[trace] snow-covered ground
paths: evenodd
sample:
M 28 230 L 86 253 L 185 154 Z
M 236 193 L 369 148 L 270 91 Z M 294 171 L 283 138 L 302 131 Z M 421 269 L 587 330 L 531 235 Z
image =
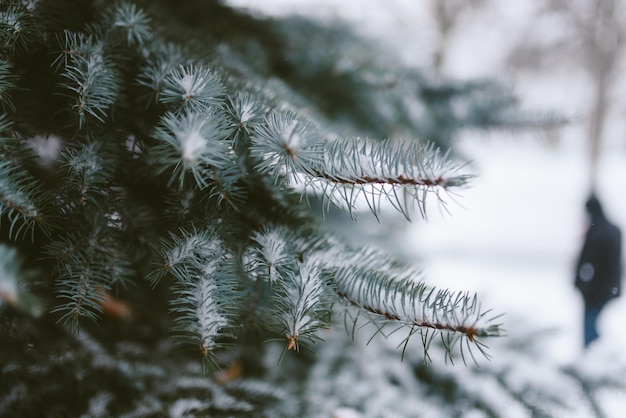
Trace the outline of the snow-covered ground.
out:
M 485 306 L 506 314 L 503 320 L 509 336 L 517 333 L 516 325 L 521 318 L 525 322 L 523 332 L 531 328 L 554 328 L 558 330 L 547 343 L 544 355 L 561 365 L 583 359 L 582 338 L 583 303 L 573 284 L 573 266 L 582 242 L 586 224 L 584 205 L 587 195 L 587 162 L 584 147 L 578 143 L 563 143 L 553 148 L 538 139 L 487 141 L 475 138 L 465 138 L 460 145 L 465 154 L 473 158 L 479 176 L 472 188 L 463 192 L 460 201 L 464 208 L 451 206 L 452 215 L 437 216 L 437 210 L 431 211 L 429 222 L 416 224 L 408 235 L 429 276 L 439 284 L 455 289 L 477 291 Z M 626 155 L 622 149 L 604 153 L 600 169 L 600 196 L 603 200 L 607 216 L 626 230 L 626 196 L 623 189 L 626 176 Z M 599 320 L 600 344 L 612 352 L 626 354 L 626 329 L 622 322 L 626 316 L 626 297 L 622 296 L 608 305 Z M 622 417 L 626 408 L 626 394 L 613 393 L 606 401 L 610 405 L 611 417 Z M 491 354 L 498 356 L 496 344 Z
M 474 134 L 462 138 L 458 145 L 460 152 L 474 161 L 472 168 L 478 176 L 471 188 L 463 191 L 459 200 L 462 207 L 451 203 L 451 215 L 439 216 L 436 207 L 430 211 L 428 223 L 417 222 L 404 234 L 434 285 L 479 293 L 484 305 L 513 318 L 521 318 L 528 323 L 526 328 L 555 328 L 559 330 L 546 345 L 545 354 L 559 363 L 568 363 L 582 357 L 582 300 L 573 286 L 573 266 L 582 242 L 586 224 L 584 205 L 589 189 L 589 173 L 585 142 L 585 117 L 591 92 L 583 72 L 573 69 L 558 74 L 522 75 L 516 79 L 516 89 L 531 107 L 537 106 L 580 117 L 578 123 L 561 130 L 557 143 L 547 142 L 540 134 L 508 135 L 491 134 L 487 139 Z M 405 2 L 397 0 L 315 1 L 272 0 L 263 4 L 264 12 L 272 14 L 300 13 L 323 18 L 345 18 L 365 34 L 397 47 L 398 53 L 405 62 L 418 65 L 428 63 L 437 42 L 433 21 L 426 12 L 429 2 Z M 505 71 L 503 61 L 505 43 L 515 41 L 515 34 L 532 15 L 531 2 L 493 2 L 492 9 L 480 19 L 465 22 L 465 31 L 450 38 L 444 70 L 447 74 L 462 77 L 498 75 Z M 622 116 L 609 120 L 607 131 L 608 144 L 601 155 L 598 192 L 607 216 L 626 231 L 626 138 L 623 134 Z M 626 294 L 606 307 L 600 319 L 601 343 L 626 354 L 626 329 L 622 322 L 626 316 Z M 626 394 L 613 394 L 608 401 L 615 418 L 626 415 Z M 261 6 L 253 0 L 230 0 L 230 4 L 254 8 Z M 508 327 L 508 334 L 515 334 L 515 327 Z

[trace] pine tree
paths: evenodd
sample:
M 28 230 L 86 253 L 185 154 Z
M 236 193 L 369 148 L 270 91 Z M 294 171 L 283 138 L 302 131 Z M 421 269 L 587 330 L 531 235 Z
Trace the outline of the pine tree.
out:
M 423 365 L 441 351 L 445 360 L 472 364 L 488 354 L 486 339 L 503 335 L 498 313 L 483 309 L 477 296 L 433 286 L 417 269 L 377 249 L 350 242 L 324 222 L 341 209 L 356 219 L 365 208 L 383 223 L 393 209 L 408 220 L 425 215 L 426 199 L 442 199 L 467 185 L 472 176 L 452 149 L 454 136 L 462 129 L 518 128 L 544 124 L 546 119 L 517 111 L 515 98 L 507 87 L 491 80 L 463 81 L 443 80 L 415 70 L 386 66 L 387 58 L 346 29 L 294 18 L 273 20 L 251 16 L 216 2 L 119 2 L 56 0 L 0 1 L 0 216 L 0 353 L 1 359 L 0 416 L 313 416 L 319 391 L 314 379 L 329 379 L 345 360 L 332 346 L 346 343 L 336 328 L 346 328 L 355 339 L 369 329 L 368 339 L 397 342 L 400 349 L 388 351 L 384 342 L 376 350 L 394 353 L 396 365 L 435 387 L 449 387 L 455 380 Z M 495 408 L 484 401 L 488 416 L 499 416 Z M 412 340 L 423 348 L 418 361 Z

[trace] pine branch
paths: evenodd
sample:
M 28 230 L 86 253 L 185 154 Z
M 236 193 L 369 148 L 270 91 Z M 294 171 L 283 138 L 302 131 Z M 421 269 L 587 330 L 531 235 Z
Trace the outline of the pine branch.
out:
M 221 241 L 206 229 L 197 230 L 195 228 L 190 231 L 181 230 L 179 235 L 171 233 L 169 239 L 162 239 L 160 243 L 156 246 L 157 252 L 163 257 L 163 263 L 149 277 L 153 286 L 156 286 L 163 277 L 168 274 L 172 275 L 178 280 L 182 280 L 189 275 L 190 269 L 194 268 L 201 264 L 207 255 L 215 252 L 221 247 Z
M 240 210 L 240 205 L 245 201 L 247 194 L 247 190 L 240 183 L 244 175 L 237 165 L 231 164 L 223 168 L 211 167 L 212 176 L 213 182 L 210 186 L 210 197 L 214 198 L 218 205 L 224 202 L 229 204 L 232 209 Z
M 163 90 L 166 77 L 171 76 L 175 70 L 181 66 L 186 60 L 181 47 L 175 44 L 156 41 L 150 44 L 150 56 L 148 57 L 146 65 L 142 67 L 137 79 L 138 84 L 147 88 L 149 92 L 147 95 L 146 105 L 148 105 L 161 102 L 161 94 Z
M 290 180 L 323 164 L 323 150 L 317 129 L 310 120 L 299 117 L 295 112 L 274 112 L 266 119 L 265 124 L 258 126 L 253 136 L 250 151 L 251 155 L 259 160 L 256 167 L 259 171 L 268 173 L 272 175 L 276 184 L 281 177 L 286 176 Z
M 112 27 L 121 29 L 125 34 L 127 45 L 134 45 L 143 46 L 152 36 L 152 31 L 149 24 L 151 20 L 143 10 L 137 8 L 135 4 L 125 2 L 118 5 L 114 10 L 110 19 Z
M 18 240 L 30 232 L 32 238 L 35 227 L 39 227 L 43 232 L 48 232 L 49 228 L 42 209 L 44 203 L 38 203 L 44 193 L 43 193 L 39 184 L 31 175 L 24 170 L 14 166 L 11 161 L 0 161 L 0 218 L 6 218 L 9 223 L 9 229 L 8 234 L 11 239 Z
M 176 280 L 174 287 L 174 297 L 171 301 L 171 311 L 176 314 L 176 326 L 174 330 L 179 340 L 199 348 L 205 366 L 211 369 L 219 364 L 215 351 L 224 345 L 219 338 L 233 335 L 234 318 L 239 309 L 239 301 L 236 269 L 233 257 L 224 249 L 220 238 L 206 230 L 181 231 L 181 236 L 172 235 L 170 239 L 161 242 L 160 251 L 164 259 L 164 266 L 151 275 L 154 284 L 167 273 L 171 274 Z
M 297 272 L 288 274 L 286 278 L 278 282 L 278 288 L 274 298 L 274 309 L 279 334 L 287 337 L 287 350 L 294 350 L 299 352 L 301 342 L 309 345 L 320 339 L 317 335 L 317 331 L 329 325 L 327 320 L 331 314 L 328 291 L 323 276 L 323 272 L 321 267 L 309 261 L 298 263 Z
M 102 313 L 106 288 L 103 289 L 100 284 L 94 284 L 91 279 L 93 273 L 88 267 L 83 270 L 75 271 L 67 269 L 58 283 L 59 289 L 57 293 L 58 298 L 66 302 L 51 311 L 53 313 L 61 312 L 63 314 L 58 322 L 68 324 L 72 333 L 76 334 L 79 330 L 79 317 L 86 317 L 96 322 Z
M 252 237 L 256 244 L 247 255 L 247 268 L 248 273 L 264 280 L 273 285 L 280 281 L 286 280 L 289 274 L 297 271 L 297 263 L 296 252 L 292 246 L 292 237 L 286 228 L 276 227 L 264 227 L 260 232 L 256 232 Z
M 424 145 L 418 142 L 374 141 L 359 138 L 321 141 L 314 125 L 305 119 L 291 112 L 283 113 L 274 113 L 257 129 L 252 137 L 251 154 L 258 159 L 257 169 L 271 174 L 276 182 L 284 178 L 289 182 L 303 184 L 305 189 L 320 190 L 329 201 L 353 210 L 362 197 L 376 217 L 381 212 L 381 200 L 386 200 L 409 220 L 412 201 L 419 201 L 421 213 L 425 214 L 423 208 L 427 192 L 432 191 L 438 195 L 440 190 L 448 191 L 466 185 L 472 176 L 458 173 L 463 166 L 449 162 L 449 153 L 442 154 L 431 145 Z
M 118 101 L 121 90 L 121 60 L 130 55 L 136 54 L 135 50 L 124 49 L 116 35 L 117 31 L 123 32 L 127 47 L 142 48 L 152 35 L 149 24 L 150 20 L 144 12 L 133 4 L 122 3 L 106 12 L 102 24 L 90 26 L 90 35 L 78 34 L 65 30 L 63 40 L 59 39 L 61 46 L 61 52 L 55 61 L 54 65 L 68 81 L 61 86 L 69 91 L 68 95 L 74 102 L 72 109 L 78 116 L 78 129 L 83 129 L 92 119 L 103 124 L 112 106 Z
M 266 226 L 251 236 L 254 243 L 245 254 L 245 271 L 256 283 L 260 281 L 267 284 L 272 292 L 272 298 L 269 315 L 271 319 L 270 329 L 288 341 L 285 349 L 299 351 L 301 342 L 307 347 L 320 339 L 317 332 L 321 329 L 330 326 L 328 321 L 332 314 L 332 302 L 336 299 L 328 286 L 328 279 L 323 267 L 323 261 L 312 256 L 304 259 L 304 247 L 294 232 L 279 226 Z M 314 240 L 308 244 L 314 244 Z
M 11 91 L 16 88 L 15 82 L 17 81 L 17 77 L 10 71 L 11 67 L 9 62 L 3 59 L 0 59 L 0 105 L 5 113 L 8 112 L 13 112 L 16 110 L 15 106 L 11 97 Z
M 348 184 L 361 185 L 373 183 L 422 187 L 458 187 L 466 184 L 469 176 L 446 176 L 445 173 L 453 172 L 458 167 L 449 165 L 448 160 L 449 153 L 442 155 L 431 145 L 424 145 L 414 141 L 408 142 L 396 142 L 388 140 L 375 142 L 358 139 L 347 141 L 333 141 L 328 143 L 325 155 L 328 160 L 327 164 L 330 169 L 326 172 L 317 172 L 313 174 L 324 179 L 340 184 Z M 350 176 L 354 168 L 360 169 L 361 173 L 356 176 Z M 359 163 L 355 165 L 346 161 L 355 157 Z
M 352 260 L 339 262 L 333 273 L 333 280 L 337 294 L 349 303 L 371 314 L 372 321 L 379 324 L 381 328 L 388 324 L 401 324 L 410 330 L 404 342 L 404 348 L 416 331 L 420 333 L 427 357 L 427 349 L 436 335 L 440 335 L 448 357 L 452 361 L 455 356 L 454 351 L 458 348 L 465 363 L 464 346 L 471 351 L 472 345 L 488 358 L 482 338 L 504 335 L 501 325 L 493 322 L 499 316 L 490 316 L 490 311 L 483 311 L 475 296 L 460 292 L 456 293 L 446 290 L 438 290 L 421 282 L 419 273 L 398 265 L 384 261 L 384 255 L 372 251 L 354 255 Z M 356 326 L 357 316 L 352 326 Z
M 217 263 L 205 265 L 203 270 L 192 272 L 174 288 L 175 297 L 171 303 L 172 307 L 171 311 L 178 315 L 175 319 L 177 325 L 174 330 L 178 338 L 199 348 L 200 353 L 205 364 L 211 368 L 218 364 L 214 352 L 219 347 L 218 338 L 223 335 L 228 335 L 224 331 L 229 323 L 229 317 L 228 313 L 233 311 L 233 301 L 228 299 L 223 289 L 227 286 L 224 279 L 224 273 L 217 270 L 218 266 Z
M 23 53 L 38 39 L 38 34 L 33 17 L 25 6 L 7 1 L 0 5 L 0 46 L 4 51 L 8 51 L 12 54 L 19 53 Z
M 428 192 L 434 192 L 441 200 L 440 191 L 448 191 L 465 186 L 473 176 L 459 173 L 463 166 L 450 163 L 449 153 L 443 154 L 432 145 L 425 145 L 415 141 L 371 141 L 359 139 L 328 141 L 325 147 L 325 164 L 322 170 L 313 169 L 309 174 L 314 177 L 310 181 L 313 186 L 323 190 L 325 196 L 334 201 L 339 197 L 349 209 L 355 207 L 362 196 L 368 206 L 377 217 L 381 211 L 381 196 L 409 220 L 412 201 L 418 202 L 421 215 L 425 216 L 425 201 Z
M 8 238 L 18 242 L 30 233 L 32 242 L 36 228 L 48 236 L 53 226 L 51 219 L 52 194 L 45 190 L 42 183 L 31 174 L 27 167 L 32 161 L 33 154 L 20 138 L 6 114 L 1 114 L 0 119 L 0 168 L 0 228 L 3 223 L 9 222 Z
M 237 153 L 248 152 L 247 147 L 247 142 L 242 143 L 244 138 L 248 140 L 252 134 L 255 126 L 262 124 L 264 115 L 268 112 L 265 106 L 248 93 L 242 93 L 233 97 L 229 95 L 226 109 L 226 113 L 229 119 L 230 126 L 233 131 L 233 140 L 234 144 L 233 148 L 237 150 L 241 149 L 243 150 Z
M 56 292 L 57 296 L 62 302 L 52 312 L 63 313 L 58 322 L 69 324 L 71 332 L 75 333 L 79 331 L 79 320 L 84 317 L 96 322 L 101 316 L 108 291 L 117 286 L 125 287 L 134 273 L 129 260 L 131 255 L 122 251 L 123 245 L 121 241 L 122 237 L 116 235 L 117 230 L 114 217 L 100 214 L 90 219 L 91 223 L 88 230 L 67 233 L 59 237 L 48 245 L 46 249 L 49 258 L 55 258 L 57 267 Z
M 63 168 L 66 173 L 65 187 L 66 193 L 63 210 L 71 212 L 74 207 L 94 206 L 101 210 L 107 210 L 102 207 L 110 196 L 109 190 L 114 170 L 114 166 L 106 163 L 114 158 L 113 154 L 102 149 L 107 145 L 100 142 L 91 142 L 86 144 L 76 143 L 69 146 L 64 150 L 60 152 L 60 159 L 65 162 Z
M 74 101 L 72 109 L 78 116 L 78 126 L 81 130 L 91 117 L 99 122 L 104 123 L 109 109 L 116 101 L 119 89 L 119 75 L 112 64 L 104 54 L 104 45 L 99 41 L 94 41 L 90 38 L 66 35 L 66 44 L 64 48 L 64 52 L 59 58 L 61 63 L 67 56 L 71 57 L 62 73 L 63 77 L 69 80 L 61 86 L 70 91 L 70 96 Z M 88 51 L 87 56 L 79 55 L 81 51 Z M 75 40 L 79 45 L 74 45 Z
M 63 31 L 63 39 L 57 34 L 57 41 L 61 47 L 60 51 L 57 51 L 57 56 L 53 63 L 53 65 L 57 71 L 64 71 L 75 59 L 88 56 L 94 47 L 93 37 L 82 33 L 78 33 L 67 30 Z
M 222 104 L 225 93 L 219 78 L 214 72 L 201 66 L 181 66 L 177 69 L 172 71 L 163 79 L 162 88 L 159 97 L 160 103 L 175 105 L 175 112 L 198 113 L 208 112 L 213 110 L 218 106 Z
M 161 120 L 154 133 L 154 138 L 160 142 L 150 150 L 159 165 L 157 169 L 159 173 L 168 172 L 172 182 L 177 176 L 180 188 L 184 186 L 186 174 L 190 173 L 198 187 L 206 188 L 215 174 L 214 169 L 223 169 L 230 165 L 236 171 L 239 167 L 234 162 L 232 152 L 224 140 L 229 135 L 222 123 L 222 116 L 218 114 L 196 113 L 185 113 L 178 115 L 169 112 L 162 116 Z
M 301 200 L 310 193 L 322 194 L 325 208 L 333 204 L 351 211 L 366 204 L 376 216 L 391 204 L 408 219 L 416 205 L 423 215 L 426 196 L 453 193 L 472 178 L 446 153 L 418 141 L 374 140 L 352 137 L 356 135 L 427 137 L 446 149 L 461 128 L 515 125 L 513 96 L 491 82 L 473 83 L 429 79 L 416 72 L 381 66 L 387 58 L 346 31 L 295 21 L 254 19 L 217 1 L 181 3 L 145 0 L 155 19 L 131 2 L 56 0 L 0 0 L 0 105 L 5 112 L 0 121 L 0 214 L 3 236 L 16 241 L 17 252 L 0 244 L 0 358 L 8 359 L 0 385 L 0 415 L 30 416 L 41 412 L 39 399 L 49 400 L 45 414 L 66 416 L 229 415 L 304 416 L 300 400 L 316 390 L 327 390 L 324 404 L 347 405 L 368 415 L 428 415 L 439 407 L 459 416 L 464 405 L 496 417 L 503 404 L 463 375 L 452 377 L 434 367 L 415 367 L 422 355 L 405 347 L 418 334 L 428 357 L 442 349 L 450 360 L 477 348 L 486 355 L 484 339 L 504 332 L 471 294 L 438 289 L 424 283 L 422 274 L 378 252 L 350 248 L 318 222 Z M 277 335 L 283 351 L 304 349 L 323 338 L 339 300 L 346 306 L 346 320 L 354 313 L 353 332 L 361 317 L 370 323 L 362 331 L 386 336 L 390 347 L 402 347 L 407 363 L 379 361 L 385 341 L 365 351 L 333 346 L 312 363 L 307 356 L 290 356 L 280 368 L 267 367 L 281 348 L 261 342 Z M 508 360 L 487 379 L 501 394 L 535 414 L 561 407 L 559 393 L 512 373 Z M 20 304 L 30 294 L 22 288 L 32 265 L 37 271 L 36 290 L 58 298 L 54 319 L 68 324 L 74 335 L 50 324 L 49 317 L 25 319 Z M 75 335 L 84 317 L 98 322 L 112 293 L 121 288 L 135 315 L 122 325 L 114 323 Z M 226 360 L 234 366 L 228 379 L 201 379 L 198 360 L 164 342 L 172 318 L 176 338 L 201 354 L 206 371 Z M 54 149 L 55 163 L 41 164 L 26 151 L 33 137 L 55 136 L 63 149 Z M 144 294 L 145 263 L 155 255 L 160 260 L 148 277 L 155 289 Z M 70 113 L 78 130 L 59 125 L 58 113 Z M 377 395 L 384 397 L 388 410 L 371 408 Z M 246 375 L 258 374 L 263 384 L 249 386 Z M 184 40 L 183 46 L 170 43 L 161 36 Z M 436 392 L 437 402 L 424 402 L 424 397 Z M 169 313 L 159 302 L 162 297 L 169 299 Z M 410 389 L 395 396 L 389 388 Z M 32 246 L 23 238 L 33 231 Z M 334 140 L 337 131 L 349 137 Z M 57 267 L 50 275 L 50 257 Z M 281 400 L 275 410 L 267 403 Z M 151 251 L 149 244 L 164 237 Z M 370 355 L 368 361 L 350 361 Z

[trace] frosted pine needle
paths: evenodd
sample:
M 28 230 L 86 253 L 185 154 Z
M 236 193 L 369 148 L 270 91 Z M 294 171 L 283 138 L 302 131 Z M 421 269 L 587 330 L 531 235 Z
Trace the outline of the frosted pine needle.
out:
M 176 106 L 176 112 L 183 111 L 205 112 L 216 106 L 221 104 L 225 95 L 224 89 L 219 79 L 212 71 L 201 66 L 182 66 L 172 71 L 165 79 L 163 85 L 163 90 L 160 96 L 160 102 L 167 104 L 172 104 Z
M 159 161 L 162 165 L 160 171 L 168 171 L 174 174 L 173 178 L 178 177 L 181 187 L 184 182 L 186 173 L 191 173 L 196 182 L 203 189 L 213 177 L 214 169 L 220 169 L 230 162 L 231 155 L 230 150 L 225 141 L 227 134 L 217 115 L 192 112 L 179 115 L 172 113 L 167 113 L 161 118 L 161 122 L 155 131 L 154 137 L 161 142 L 154 148 L 155 154 L 159 154 Z
M 261 276 L 267 278 L 271 284 L 275 284 L 280 278 L 284 279 L 286 271 L 294 267 L 296 260 L 296 255 L 287 242 L 289 235 L 284 228 L 267 227 L 261 231 L 254 234 L 252 238 L 258 245 L 253 248 L 252 253 L 252 257 L 254 261 L 254 267 Z
M 277 308 L 277 318 L 279 330 L 287 339 L 287 349 L 298 351 L 300 342 L 311 343 L 317 338 L 315 332 L 325 324 L 323 317 L 328 308 L 326 301 L 326 291 L 320 266 L 305 262 L 298 265 L 298 271 L 289 275 L 280 285 L 279 297 L 276 298 Z

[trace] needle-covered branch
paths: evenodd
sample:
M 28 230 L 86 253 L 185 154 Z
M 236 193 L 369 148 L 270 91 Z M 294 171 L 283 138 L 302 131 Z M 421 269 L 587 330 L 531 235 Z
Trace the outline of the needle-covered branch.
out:
M 220 348 L 224 347 L 223 338 L 233 335 L 235 326 L 233 319 L 238 307 L 235 289 L 236 285 L 235 277 L 228 259 L 218 253 L 213 255 L 218 259 L 200 264 L 189 269 L 186 275 L 173 286 L 174 296 L 171 303 L 171 312 L 176 315 L 175 319 L 176 325 L 174 329 L 177 339 L 184 343 L 199 348 L 204 365 L 211 369 L 219 363 L 215 352 Z
M 288 274 L 286 278 L 277 282 L 273 311 L 278 332 L 287 338 L 287 350 L 299 351 L 302 343 L 310 345 L 319 340 L 318 331 L 322 328 L 328 327 L 331 314 L 331 296 L 325 279 L 323 270 L 320 265 L 310 261 L 297 264 L 297 270 Z
M 163 81 L 163 86 L 159 98 L 162 103 L 174 105 L 178 111 L 199 112 L 205 112 L 209 111 L 222 103 L 225 95 L 224 89 L 218 76 L 212 71 L 201 66 L 180 66 L 179 68 L 169 72 Z
M 157 143 L 150 150 L 154 160 L 156 172 L 165 175 L 171 183 L 178 179 L 178 188 L 182 189 L 189 181 L 200 189 L 209 189 L 212 196 L 216 197 L 218 202 L 224 201 L 235 207 L 242 198 L 244 192 L 238 183 L 243 176 L 243 172 L 227 139 L 229 132 L 224 125 L 224 116 L 220 113 L 208 113 L 186 112 L 178 114 L 168 112 L 161 117 L 161 121 L 153 135 Z
M 52 311 L 62 313 L 59 322 L 69 324 L 72 332 L 78 332 L 80 319 L 84 317 L 96 321 L 100 318 L 107 292 L 115 288 L 129 287 L 130 278 L 135 274 L 128 256 L 123 250 L 124 244 L 118 234 L 116 222 L 117 215 L 97 215 L 90 219 L 91 225 L 78 233 L 67 233 L 60 236 L 46 248 L 47 256 L 56 261 L 57 278 L 55 283 L 57 296 L 61 303 Z
M 453 360 L 458 345 L 464 361 L 464 347 L 471 349 L 475 347 L 486 356 L 485 346 L 481 339 L 488 337 L 495 337 L 504 335 L 500 324 L 494 321 L 499 317 L 482 309 L 475 295 L 461 292 L 453 292 L 444 289 L 440 290 L 425 284 L 420 273 L 406 266 L 387 261 L 385 255 L 368 249 L 363 253 L 356 254 L 351 259 L 336 262 L 337 268 L 333 270 L 333 281 L 337 294 L 349 304 L 370 313 L 369 319 L 381 329 L 387 325 L 400 324 L 408 328 L 409 332 L 405 344 L 416 331 L 420 334 L 425 351 L 435 336 L 440 335 L 447 350 L 448 357 Z M 354 327 L 359 317 L 354 317 Z
M 27 6 L 18 2 L 11 2 L 7 1 L 0 5 L 0 48 L 11 53 L 23 53 L 28 47 L 32 46 L 40 35 L 37 30 L 37 25 L 30 10 L 28 10 Z
M 3 222 L 8 222 L 9 226 L 8 234 L 11 239 L 19 239 L 29 234 L 33 234 L 36 226 L 44 232 L 48 229 L 44 213 L 42 209 L 44 203 L 41 199 L 42 189 L 40 184 L 27 172 L 16 166 L 10 161 L 0 161 L 0 217 Z
M 237 287 L 236 269 L 232 255 L 224 248 L 222 240 L 215 234 L 206 229 L 194 229 L 190 231 L 183 231 L 178 235 L 172 234 L 169 239 L 162 241 L 157 248 L 163 259 L 163 266 L 153 273 L 152 280 L 155 285 L 166 275 L 171 275 L 175 280 L 173 286 L 174 296 L 171 301 L 171 310 L 175 315 L 176 325 L 174 329 L 177 337 L 183 342 L 199 348 L 205 366 L 212 369 L 218 362 L 215 351 L 224 346 L 221 339 L 226 336 L 233 336 L 235 327 L 234 318 L 240 308 Z
M 82 129 L 93 120 L 103 124 L 108 116 L 108 112 L 117 99 L 120 87 L 119 82 L 120 76 L 110 58 L 106 53 L 105 45 L 103 40 L 86 37 L 81 34 L 74 34 L 66 32 L 65 40 L 61 47 L 63 52 L 58 58 L 57 63 L 64 64 L 61 75 L 67 80 L 62 85 L 66 90 L 69 97 L 72 101 L 72 112 L 78 116 L 78 128 Z
M 432 146 L 416 141 L 377 141 L 360 138 L 351 138 L 328 140 L 321 139 L 317 128 L 308 120 L 291 112 L 283 113 L 273 113 L 252 137 L 251 154 L 259 159 L 257 168 L 272 175 L 275 181 L 285 178 L 288 182 L 303 184 L 305 190 L 321 190 L 328 201 L 351 210 L 364 201 L 374 214 L 378 216 L 383 201 L 390 204 L 408 218 L 414 202 L 418 202 L 423 215 L 423 205 L 428 192 L 437 194 L 464 186 L 474 176 L 460 172 L 464 165 L 451 162 L 449 153 L 443 153 Z
M 151 19 L 143 10 L 138 8 L 135 4 L 129 3 L 121 3 L 112 11 L 110 19 L 110 25 L 114 28 L 118 28 L 123 31 L 128 45 L 143 45 L 146 41 L 152 37 L 152 30 L 150 26 Z
M 282 227 L 265 227 L 252 236 L 253 243 L 246 253 L 246 271 L 252 279 L 268 285 L 273 295 L 270 304 L 269 314 L 271 318 L 267 326 L 282 338 L 286 338 L 286 349 L 299 351 L 302 343 L 307 348 L 320 339 L 318 331 L 323 328 L 328 327 L 332 312 L 333 295 L 328 285 L 327 275 L 320 260 L 304 259 L 301 250 L 301 244 L 294 233 Z

